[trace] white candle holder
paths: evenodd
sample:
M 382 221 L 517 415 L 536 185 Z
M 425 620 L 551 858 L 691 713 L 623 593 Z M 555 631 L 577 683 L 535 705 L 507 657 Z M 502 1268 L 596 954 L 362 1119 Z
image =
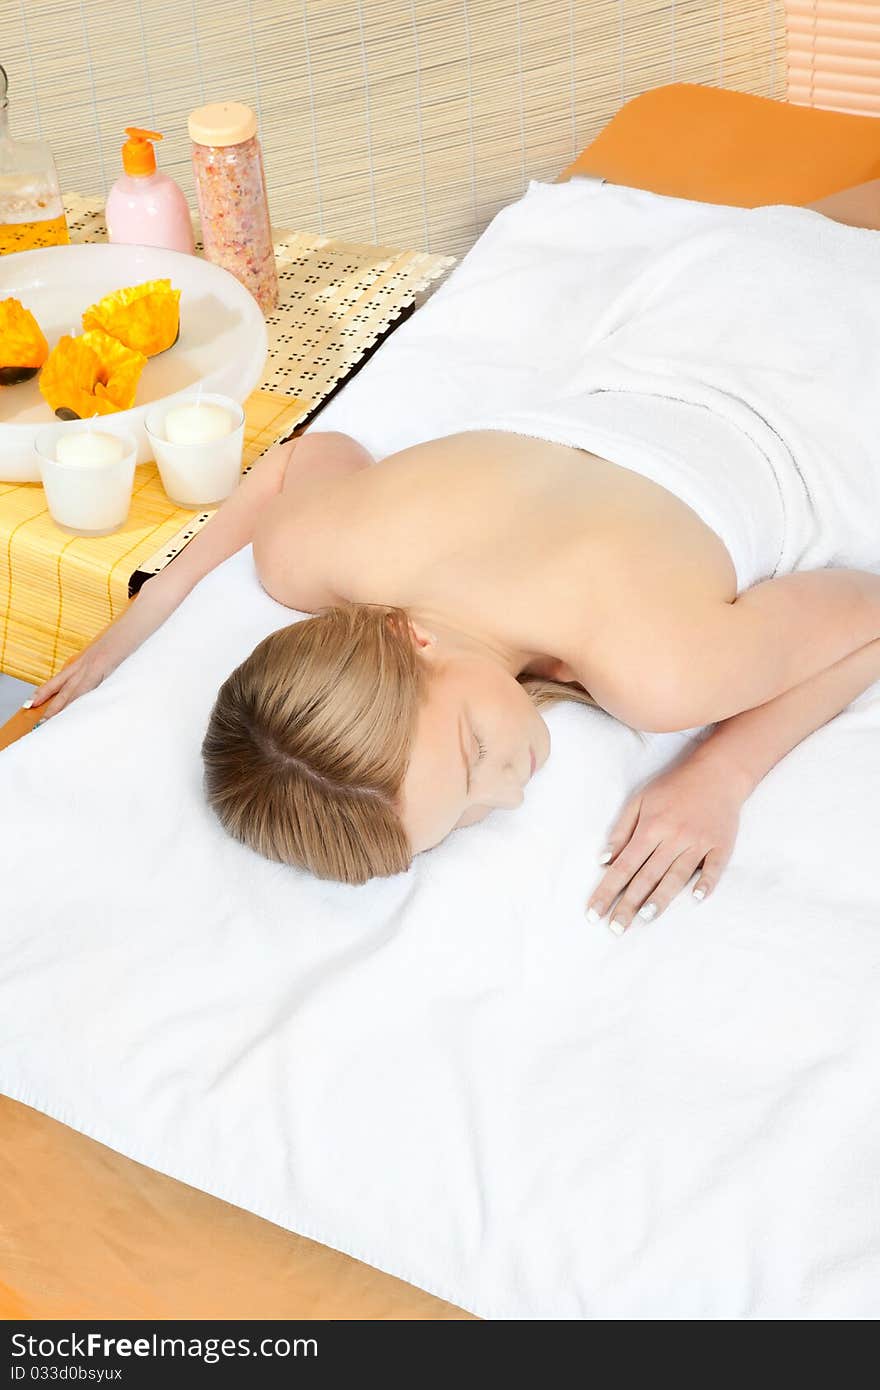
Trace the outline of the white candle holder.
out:
M 230 397 L 204 392 L 199 395 L 177 396 L 156 403 L 145 415 L 145 428 L 166 494 L 177 505 L 190 511 L 221 502 L 233 492 L 240 482 L 243 451 L 245 413 L 241 405 Z M 195 405 L 216 405 L 228 412 L 234 423 L 231 433 L 202 443 L 172 443 L 166 438 L 165 417 L 173 411 Z
M 130 510 L 138 443 L 132 434 L 102 425 L 102 416 L 94 420 L 71 422 L 46 427 L 35 436 L 34 443 L 40 478 L 44 488 L 49 512 L 55 524 L 65 531 L 80 536 L 98 537 L 111 534 L 124 525 Z M 119 440 L 125 453 L 118 461 L 93 463 L 59 461 L 56 456 L 58 440 L 73 433 L 108 434 Z

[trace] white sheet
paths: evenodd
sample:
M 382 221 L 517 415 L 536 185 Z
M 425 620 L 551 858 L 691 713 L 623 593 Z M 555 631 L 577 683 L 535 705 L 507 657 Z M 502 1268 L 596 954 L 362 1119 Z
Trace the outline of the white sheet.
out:
M 877 789 L 880 784 L 880 682 L 785 759 L 747 802 L 735 853 L 716 893 L 699 906 L 683 894 L 660 920 L 618 938 L 585 922 L 582 908 L 600 874 L 595 855 L 626 794 L 687 746 L 687 735 L 637 736 L 600 712 L 566 704 L 546 713 L 554 750 L 516 813 L 499 811 L 417 859 L 408 874 L 356 888 L 322 882 L 261 859 L 225 836 L 201 801 L 199 744 L 218 684 L 264 635 L 296 618 L 258 587 L 249 547 L 205 579 L 176 614 L 100 687 L 1 755 L 0 1089 L 142 1162 L 382 1268 L 483 1316 L 499 1318 L 873 1318 L 880 1284 L 880 888 L 876 879 Z M 448 334 L 439 298 L 407 322 L 321 417 L 322 428 L 351 428 L 380 454 L 439 432 L 466 395 L 467 364 L 482 360 L 500 398 L 521 372 L 512 346 L 485 333 Z M 537 335 L 544 315 L 527 275 L 519 289 Z M 516 224 L 516 204 L 487 230 L 486 248 Z

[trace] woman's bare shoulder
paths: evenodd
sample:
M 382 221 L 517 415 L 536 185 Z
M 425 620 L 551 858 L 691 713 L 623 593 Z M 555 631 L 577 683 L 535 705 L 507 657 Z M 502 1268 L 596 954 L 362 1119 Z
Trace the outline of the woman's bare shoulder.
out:
M 340 458 L 321 477 L 319 457 L 307 461 L 319 463 L 315 474 L 300 479 L 294 477 L 266 507 L 256 524 L 252 542 L 255 567 L 263 588 L 276 600 L 296 610 L 313 613 L 345 597 L 338 589 L 339 556 L 351 539 L 360 505 L 358 484 L 369 465 L 351 451 L 351 461 Z M 330 446 L 329 439 L 317 447 Z
M 632 592 L 622 585 L 610 585 L 605 593 L 594 595 L 588 625 L 571 663 L 581 683 L 604 709 L 633 728 L 656 732 L 694 727 L 693 696 L 700 682 L 697 677 L 720 656 L 719 632 L 731 605 L 721 599 L 698 595 L 684 587 L 679 580 L 658 575 Z

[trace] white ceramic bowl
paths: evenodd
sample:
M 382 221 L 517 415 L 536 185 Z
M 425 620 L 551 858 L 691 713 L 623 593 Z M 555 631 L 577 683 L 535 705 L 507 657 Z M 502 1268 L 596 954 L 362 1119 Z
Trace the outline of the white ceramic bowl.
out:
M 180 336 L 175 346 L 148 360 L 138 384 L 134 408 L 100 417 L 101 431 L 134 435 L 138 445 L 138 463 L 149 461 L 151 454 L 143 421 L 148 406 L 174 396 L 192 394 L 198 386 L 243 402 L 260 381 L 269 347 L 265 319 L 254 298 L 232 275 L 202 258 L 150 247 L 103 244 L 79 244 L 21 252 L 0 257 L 0 300 L 13 296 L 33 312 L 52 349 L 62 334 L 82 334 L 82 311 L 113 290 L 155 279 L 167 277 L 180 292 Z M 39 430 L 58 421 L 39 391 L 36 377 L 25 383 L 0 389 L 0 482 L 40 482 L 34 439 Z

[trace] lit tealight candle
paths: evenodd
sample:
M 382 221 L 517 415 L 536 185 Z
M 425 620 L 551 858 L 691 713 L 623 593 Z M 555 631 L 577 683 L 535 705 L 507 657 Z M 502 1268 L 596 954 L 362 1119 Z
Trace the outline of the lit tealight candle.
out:
M 83 467 L 105 466 L 119 462 L 127 451 L 122 441 L 114 435 L 89 430 L 62 434 L 58 439 L 56 445 L 56 458 L 58 462 Z
M 207 443 L 220 438 L 232 432 L 235 423 L 228 412 L 213 403 L 184 405 L 169 411 L 165 418 L 164 432 L 168 442 L 179 445 L 194 445 Z

